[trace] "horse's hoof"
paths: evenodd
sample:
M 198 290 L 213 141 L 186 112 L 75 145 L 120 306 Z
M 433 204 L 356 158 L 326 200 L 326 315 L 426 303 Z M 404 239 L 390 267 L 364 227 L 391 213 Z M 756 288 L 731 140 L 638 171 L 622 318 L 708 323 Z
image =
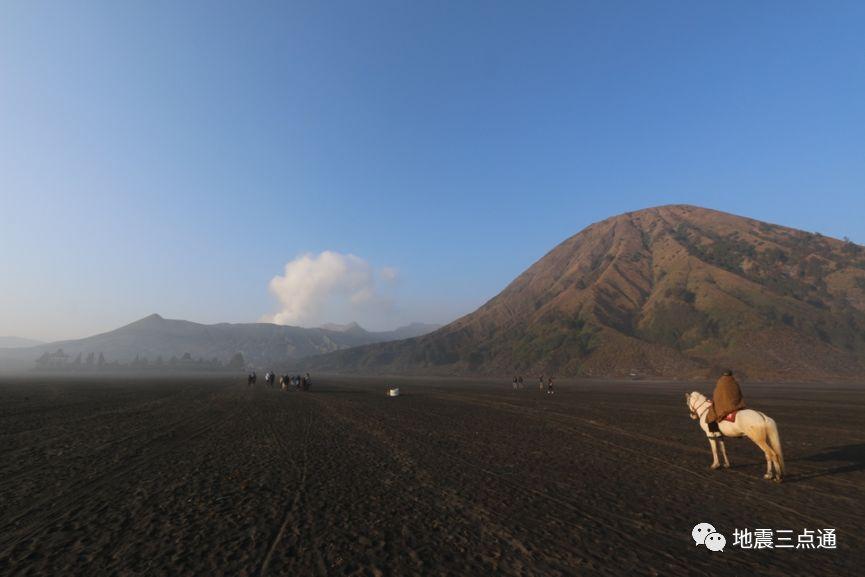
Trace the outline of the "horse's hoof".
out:
M 728 463 L 727 463 L 723 465 L 723 468 L 728 469 L 732 466 Z
M 774 477 L 774 482 L 779 484 L 783 482 L 783 480 L 779 475 L 778 477 Z
M 720 465 L 713 464 L 709 466 L 710 471 L 711 470 L 716 470 L 721 467 L 720 466 Z
M 764 474 L 763 477 L 766 480 L 773 480 L 774 478 L 772 475 L 768 474 Z

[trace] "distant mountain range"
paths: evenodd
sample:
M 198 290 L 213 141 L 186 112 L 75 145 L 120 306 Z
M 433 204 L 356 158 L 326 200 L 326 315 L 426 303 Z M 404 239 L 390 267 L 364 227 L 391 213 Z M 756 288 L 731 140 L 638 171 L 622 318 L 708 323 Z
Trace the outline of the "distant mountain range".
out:
M 15 348 L 30 347 L 42 344 L 44 344 L 43 341 L 36 340 L 12 336 L 0 336 L 0 348 Z
M 112 331 L 81 339 L 61 341 L 22 348 L 0 349 L 0 363 L 17 368 L 29 366 L 44 353 L 52 353 L 60 349 L 73 360 L 77 355 L 102 354 L 108 362 L 128 363 L 139 357 L 166 362 L 173 357 L 179 358 L 187 354 L 193 358 L 228 360 L 236 353 L 241 353 L 247 361 L 257 366 L 276 365 L 304 357 L 361 345 L 422 335 L 439 327 L 417 323 L 391 331 L 381 332 L 368 332 L 355 323 L 337 328 L 304 328 L 263 323 L 237 324 L 224 323 L 208 325 L 182 320 L 171 320 L 154 314 Z
M 694 206 L 672 205 L 626 213 L 592 225 L 557 246 L 476 311 L 429 334 L 408 340 L 362 346 L 307 359 L 305 365 L 315 371 L 482 374 L 546 373 L 567 376 L 626 376 L 632 374 L 678 378 L 712 378 L 728 367 L 751 378 L 773 380 L 862 379 L 865 372 L 865 248 L 851 242 Z
M 414 323 L 389 331 L 372 332 L 368 332 L 355 322 L 343 325 L 330 323 L 322 325 L 320 329 L 325 331 L 341 333 L 345 335 L 353 335 L 358 338 L 368 340 L 371 342 L 385 342 L 410 338 L 427 334 L 442 327 L 438 324 Z

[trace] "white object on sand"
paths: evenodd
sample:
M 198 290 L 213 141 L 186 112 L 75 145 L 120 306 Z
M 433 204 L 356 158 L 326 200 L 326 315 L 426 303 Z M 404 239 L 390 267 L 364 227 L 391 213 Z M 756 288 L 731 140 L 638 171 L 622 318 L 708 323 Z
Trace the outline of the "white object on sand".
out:
M 388 396 L 391 397 L 395 397 L 400 395 L 400 391 L 399 388 L 389 388 L 388 391 Z

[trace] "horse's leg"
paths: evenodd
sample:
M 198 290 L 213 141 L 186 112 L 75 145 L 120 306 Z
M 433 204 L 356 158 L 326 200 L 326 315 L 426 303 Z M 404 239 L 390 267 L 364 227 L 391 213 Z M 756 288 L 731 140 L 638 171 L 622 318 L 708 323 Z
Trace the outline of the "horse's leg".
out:
M 713 462 L 710 466 L 710 469 L 714 470 L 719 468 L 720 466 L 718 455 L 717 446 L 717 442 L 715 438 L 710 437 L 709 441 L 713 456 Z
M 773 472 L 773 462 L 776 458 L 775 453 L 765 440 L 764 438 L 754 437 L 750 437 L 760 448 L 764 453 L 767 465 L 767 470 L 763 478 L 771 481 L 775 476 Z
M 719 438 L 718 443 L 720 444 L 721 454 L 723 458 L 723 464 L 724 468 L 730 468 L 730 462 L 728 458 L 725 445 L 723 438 Z
M 765 436 L 767 445 L 772 448 L 772 458 L 774 470 L 774 480 L 781 483 L 784 470 L 783 450 L 781 444 L 780 436 L 778 432 L 776 422 L 764 414 L 760 413 L 765 423 Z

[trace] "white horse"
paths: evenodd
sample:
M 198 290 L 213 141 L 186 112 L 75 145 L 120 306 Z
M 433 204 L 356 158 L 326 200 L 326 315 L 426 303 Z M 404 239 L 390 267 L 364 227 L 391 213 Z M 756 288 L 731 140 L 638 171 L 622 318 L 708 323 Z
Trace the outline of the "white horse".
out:
M 756 444 L 765 454 L 767 469 L 764 479 L 781 482 L 784 471 L 784 459 L 778 430 L 775 421 L 763 413 L 755 410 L 743 409 L 736 412 L 735 423 L 724 420 L 719 422 L 720 433 L 710 431 L 705 417 L 713 402 L 699 392 L 695 391 L 684 395 L 692 419 L 699 419 L 700 426 L 707 435 L 713 455 L 713 462 L 710 469 L 720 468 L 717 445 L 720 444 L 725 468 L 729 468 L 730 464 L 722 436 L 731 437 L 741 437 L 746 436 Z

